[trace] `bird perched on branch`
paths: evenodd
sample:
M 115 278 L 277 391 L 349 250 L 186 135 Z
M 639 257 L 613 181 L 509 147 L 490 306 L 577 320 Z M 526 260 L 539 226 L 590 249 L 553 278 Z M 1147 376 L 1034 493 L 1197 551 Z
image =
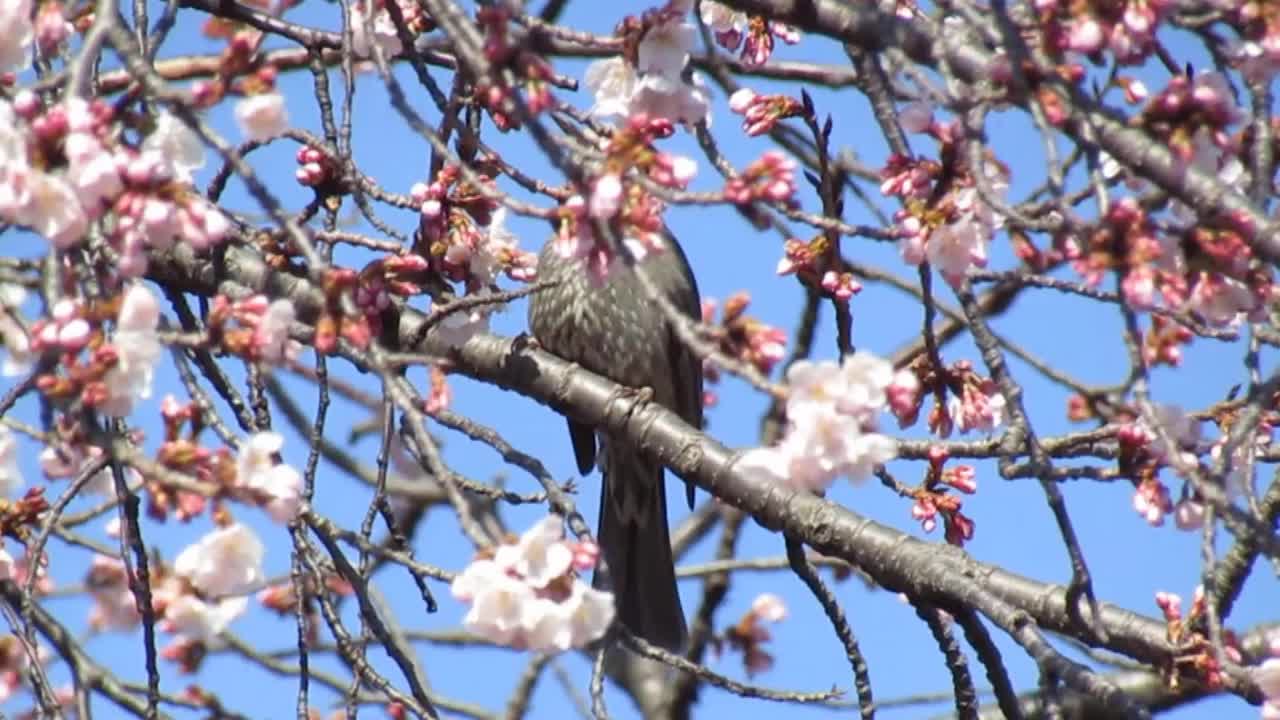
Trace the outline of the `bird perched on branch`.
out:
M 652 400 L 679 414 L 688 424 L 701 429 L 703 408 L 702 360 L 680 340 L 666 313 L 645 289 L 635 269 L 618 264 L 602 283 L 592 280 L 580 259 L 565 257 L 549 241 L 539 256 L 539 279 L 557 282 L 531 296 L 529 318 L 531 332 L 545 350 L 626 387 L 652 390 Z M 663 466 L 644 456 L 623 438 L 602 437 L 601 460 L 603 483 L 597 537 L 608 571 L 596 570 L 593 586 L 614 592 L 619 621 L 632 632 L 658 646 L 677 652 L 685 642 L 686 624 L 676 584 L 667 517 Z M 663 251 L 650 251 L 638 263 L 654 286 L 677 311 L 695 321 L 701 318 L 701 301 L 690 266 L 678 242 L 667 233 Z M 596 461 L 596 434 L 593 428 L 568 418 L 568 425 L 579 471 L 586 475 Z M 687 499 L 692 508 L 693 486 L 687 485 Z

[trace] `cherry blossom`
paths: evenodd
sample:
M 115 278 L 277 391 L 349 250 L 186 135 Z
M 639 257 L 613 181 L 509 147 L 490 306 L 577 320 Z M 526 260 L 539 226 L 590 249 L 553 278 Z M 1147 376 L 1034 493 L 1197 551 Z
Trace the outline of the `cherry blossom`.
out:
M 843 475 L 855 482 L 863 481 L 876 467 L 896 456 L 896 444 L 892 439 L 876 432 L 878 413 L 886 406 L 890 389 L 896 377 L 891 365 L 871 353 L 859 353 L 846 357 L 841 365 L 828 361 L 817 363 L 802 361 L 793 364 L 787 374 L 790 391 L 787 403 L 788 428 L 778 446 L 748 450 L 739 461 L 739 467 L 763 479 L 815 491 L 825 490 L 836 477 Z
M 26 484 L 18 462 L 18 450 L 16 438 L 7 426 L 0 425 L 0 496 L 9 497 Z
M 622 57 L 614 57 L 594 62 L 587 67 L 583 83 L 593 93 L 595 101 L 590 111 L 592 115 L 605 118 L 616 117 L 625 117 L 630 114 L 630 100 L 635 89 L 637 78 L 634 70 Z
M 245 441 L 236 461 L 238 484 L 267 499 L 263 506 L 277 522 L 287 523 L 296 517 L 301 507 L 302 476 L 297 469 L 276 460 L 284 444 L 283 436 L 274 432 L 259 432 Z
M 259 319 L 253 335 L 253 345 L 257 350 L 258 357 L 267 363 L 280 364 L 295 357 L 301 346 L 291 339 L 289 334 L 290 328 L 296 317 L 296 311 L 292 301 L 286 297 L 271 301 Z
M 1157 480 L 1152 479 L 1141 482 L 1135 490 L 1132 501 L 1134 510 L 1153 527 L 1162 526 L 1166 515 L 1174 510 L 1168 489 L 1165 485 Z
M 452 311 L 440 318 L 433 328 L 434 336 L 449 347 L 459 347 L 476 335 L 488 330 L 491 310 L 482 306 L 468 309 L 460 309 Z
M 1004 421 L 1006 402 L 1004 397 L 992 383 L 988 383 L 984 388 L 972 383 L 965 383 L 961 393 L 950 395 L 948 399 L 948 412 L 957 429 L 961 432 L 976 430 L 989 433 Z
M 518 236 L 506 227 L 508 213 L 505 207 L 500 207 L 492 213 L 489 225 L 482 235 L 482 239 L 475 251 L 470 257 L 469 266 L 472 276 L 477 284 L 487 286 L 494 283 L 500 270 L 505 272 L 511 279 L 524 282 L 533 282 L 537 276 L 537 255 L 528 251 L 523 251 L 518 248 Z
M 566 574 L 573 562 L 573 552 L 563 540 L 563 521 L 559 516 L 549 515 L 526 531 L 514 545 L 502 545 L 496 551 L 494 560 L 500 566 L 511 570 L 523 578 L 533 589 L 545 589 L 552 581 Z
M 185 183 L 191 183 L 194 172 L 205 165 L 204 148 L 196 134 L 184 123 L 169 112 L 161 112 L 156 119 L 155 127 L 142 142 L 140 148 L 143 153 L 153 152 L 167 165 L 175 180 Z
M 89 220 L 85 213 L 75 188 L 62 177 L 31 169 L 26 178 L 25 194 L 26 202 L 11 215 L 14 222 L 29 227 L 59 248 L 68 248 L 78 243 L 87 231 Z
M 247 610 L 249 600 L 246 596 L 231 597 L 214 602 L 208 602 L 190 594 L 182 594 L 166 604 L 161 628 L 165 631 L 177 635 L 179 643 L 199 643 L 205 645 L 215 644 L 219 636 L 230 624 Z
M 733 93 L 729 101 L 729 107 L 734 113 L 744 115 L 743 130 L 749 136 L 756 136 L 770 132 L 775 128 L 778 122 L 784 118 L 802 116 L 805 112 L 803 104 L 794 98 L 786 95 L 761 95 L 749 88 L 743 87 Z
M 31 20 L 32 12 L 32 0 L 0 0 L 0 27 L 4 27 L 4 32 L 0 34 L 0 73 L 20 71 L 28 67 L 31 59 L 29 51 L 34 39 L 34 28 Z
M 14 284 L 0 282 L 0 343 L 3 347 L 4 356 L 3 363 L 0 367 L 0 375 L 11 377 L 24 374 L 33 367 L 39 353 L 32 349 L 32 339 L 18 319 L 17 310 L 25 300 L 27 293 L 24 287 Z
M 284 97 L 278 92 L 273 91 L 246 97 L 236 104 L 234 115 L 242 133 L 248 140 L 265 141 L 282 134 L 288 127 L 288 117 Z
M 351 34 L 351 53 L 358 58 L 374 58 L 374 45 L 379 48 L 384 58 L 391 59 L 402 51 L 403 47 L 390 14 L 380 3 L 376 3 L 372 0 L 359 0 L 349 4 L 348 23 Z M 371 14 L 370 5 L 376 6 L 376 10 Z
M 472 562 L 452 583 L 452 594 L 458 599 L 471 605 L 463 621 L 466 628 L 495 643 L 539 651 L 561 651 L 586 645 L 602 636 L 612 622 L 614 614 L 612 594 L 591 588 L 574 574 L 575 558 L 580 554 L 594 558 L 599 551 L 582 552 L 563 538 L 563 519 L 553 515 L 536 524 L 516 542 L 499 546 L 490 557 L 482 557 Z
M 776 623 L 785 619 L 788 614 L 787 606 L 782 598 L 772 593 L 761 593 L 752 602 L 751 611 L 756 617 L 769 622 Z
M 747 24 L 747 17 L 745 13 L 733 9 L 722 3 L 711 0 L 704 0 L 701 4 L 700 15 L 703 22 L 711 31 L 719 44 L 729 50 L 735 50 L 740 46 L 744 37 Z
M 12 580 L 17 578 L 17 563 L 4 546 L 3 540 L 0 538 L 0 580 Z
M 262 565 L 265 548 L 255 533 L 247 527 L 239 523 L 216 529 L 182 551 L 174 561 L 173 570 L 179 576 L 184 578 L 201 593 L 210 598 L 247 593 L 265 580 Z
M 39 458 L 41 469 L 49 479 L 63 479 L 75 477 L 100 458 L 104 452 L 101 447 L 64 444 L 55 446 L 46 446 L 41 452 Z M 109 467 L 104 467 L 92 476 L 82 487 L 82 491 L 114 498 L 116 492 L 113 474 Z M 126 487 L 133 489 L 140 487 L 143 481 L 141 476 L 133 467 L 124 467 Z
M 123 417 L 131 412 L 136 400 L 150 398 L 154 367 L 163 348 L 156 334 L 160 317 L 158 302 L 151 291 L 141 283 L 132 285 L 125 293 L 120 309 L 112 342 L 117 362 L 107 373 L 103 382 L 106 395 L 100 406 L 103 411 L 117 417 Z
M 690 54 L 696 35 L 694 26 L 674 12 L 669 12 L 663 19 L 647 27 L 637 46 L 634 61 L 623 56 L 598 60 L 587 67 L 584 84 L 593 92 L 594 102 L 591 112 L 594 116 L 624 121 L 632 115 L 645 114 L 677 122 L 692 124 L 709 120 L 710 95 L 696 74 L 691 84 L 684 81 L 681 74 Z
M 137 626 L 141 619 L 137 609 L 137 600 L 129 587 L 126 565 L 118 558 L 102 555 L 95 555 L 91 562 L 85 583 L 94 602 L 89 613 L 89 626 L 96 631 L 113 630 L 125 631 Z

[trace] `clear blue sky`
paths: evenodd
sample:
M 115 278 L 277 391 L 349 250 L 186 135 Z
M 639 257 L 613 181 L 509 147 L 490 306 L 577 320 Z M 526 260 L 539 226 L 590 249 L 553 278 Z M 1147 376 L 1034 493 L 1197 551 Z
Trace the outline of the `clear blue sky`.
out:
M 1062 487 L 1101 599 L 1157 617 L 1153 593 L 1163 589 L 1189 597 L 1200 576 L 1199 535 L 1148 526 L 1131 510 L 1129 483 L 1074 482 Z M 751 314 L 790 329 L 803 296 L 793 278 L 777 278 L 772 271 L 782 249 L 778 236 L 756 234 L 730 209 L 676 210 L 668 218 L 690 257 L 704 297 L 722 298 L 743 288 L 752 292 Z M 992 326 L 1053 365 L 1091 383 L 1116 383 L 1126 370 L 1118 316 L 1083 300 L 1032 290 Z M 815 691 L 837 686 L 853 692 L 849 667 L 816 602 L 792 574 L 739 573 L 718 618 L 722 628 L 737 620 L 761 591 L 784 597 L 792 616 L 774 629 L 776 666 L 754 680 L 770 687 Z M 979 493 L 964 503 L 978 530 L 968 549 L 977 558 L 1044 581 L 1068 581 L 1068 561 L 1039 487 L 1032 481 L 1003 482 L 989 465 L 979 465 Z M 927 630 L 897 596 L 847 581 L 834 587 L 869 662 L 874 693 L 882 701 L 913 694 L 950 691 L 950 678 Z M 359 167 L 389 190 L 404 193 L 426 173 L 428 148 L 392 110 L 375 74 L 361 75 L 355 102 L 354 151 Z M 454 377 L 455 409 L 499 430 L 517 448 L 536 453 L 561 480 L 576 474 L 562 421 L 551 411 L 521 397 Z M 418 644 L 419 658 L 434 688 L 445 695 L 500 710 L 529 657 L 505 650 L 462 650 Z M 162 687 L 176 692 L 193 681 L 218 694 L 235 710 L 262 718 L 292 717 L 296 685 L 222 654 L 210 658 L 196 678 L 181 677 L 165 663 Z M 1241 378 L 1244 347 L 1201 340 L 1191 347 L 1181 370 L 1154 372 L 1155 398 L 1196 408 L 1221 398 Z M 870 286 L 852 302 L 856 346 L 886 355 L 918 335 L 922 310 L 896 291 Z M 836 116 L 834 147 L 850 149 L 869 165 L 879 166 L 888 153 L 861 94 L 811 90 L 821 112 Z M 1041 181 L 1044 164 L 1040 142 L 1020 112 L 993 115 L 987 131 L 998 154 L 1013 169 L 1012 198 Z M 376 578 L 404 628 L 456 628 L 464 611 L 442 584 L 432 584 L 441 611 L 427 615 L 407 574 L 390 567 Z M 709 412 L 709 433 L 732 447 L 753 445 L 765 399 L 732 380 L 717 388 L 721 403 Z M 840 480 L 828 499 L 918 536 L 906 502 L 874 483 L 858 488 Z M 536 491 L 534 480 L 504 467 L 493 451 L 441 429 L 446 458 L 460 471 L 483 481 L 502 473 L 517 492 Z M 450 514 L 436 509 L 420 529 L 415 549 L 424 561 L 460 570 L 471 553 Z M 1015 359 L 1012 371 L 1026 389 L 1026 402 L 1042 435 L 1067 431 L 1064 392 Z M 370 495 L 330 467 L 321 467 L 315 507 L 348 526 L 358 524 Z M 832 711 L 744 700 L 706 688 L 697 707 L 701 717 L 816 717 Z M 252 156 L 253 165 L 291 208 L 310 197 L 292 181 L 294 143 L 281 142 Z M 1280 582 L 1261 564 L 1227 625 L 1240 630 L 1274 615 Z M 126 678 L 143 680 L 141 632 L 87 639 L 94 656 Z M 770 146 L 766 139 L 746 139 L 716 91 L 714 131 L 726 155 L 741 167 Z M 293 648 L 295 629 L 256 607 L 232 629 L 266 651 Z M 639 13 L 646 3 L 575 3 L 562 19 L 571 27 L 607 34 L 624 13 Z M 236 514 L 257 528 L 268 545 L 267 573 L 279 576 L 289 567 L 287 533 L 257 510 L 243 509 Z M 281 81 L 295 126 L 320 132 L 308 73 L 297 73 Z M 211 527 L 204 517 L 188 525 L 145 526 L 146 541 L 169 558 Z M 552 182 L 559 180 L 526 139 L 513 134 L 491 140 L 511 163 Z M 156 444 L 159 399 L 171 392 L 184 396 L 168 361 L 158 373 L 154 395 L 133 417 Z M 844 240 L 847 255 L 912 278 L 893 247 L 853 238 Z M 534 695 L 531 718 L 562 718 L 574 714 L 553 674 L 546 674 Z M 185 10 L 161 56 L 218 49 L 198 35 L 193 14 Z M 1234 699 L 1218 699 L 1169 714 L 1176 718 L 1254 717 L 1257 711 Z M 807 35 L 798 47 L 780 47 L 779 58 L 843 62 L 836 44 Z M 780 556 L 782 539 L 748 522 L 740 546 L 740 557 Z M 54 575 L 61 585 L 80 580 L 88 556 L 54 542 Z M 1035 685 L 1034 666 L 1022 651 L 995 633 L 1019 690 Z M 337 29 L 337 6 L 315 1 L 288 14 L 295 22 Z M 336 398 L 330 413 L 330 438 L 344 443 L 348 424 L 366 420 L 361 411 Z M 52 599 L 48 605 L 76 632 L 84 631 L 87 605 L 82 599 Z M 494 331 L 511 335 L 525 330 L 525 305 L 518 302 L 494 320 Z M 579 656 L 558 659 L 578 693 L 585 695 L 590 666 Z M 397 73 L 421 113 L 431 122 L 438 116 L 406 68 Z M 578 506 L 593 523 L 598 500 L 598 477 L 581 482 Z M 825 307 L 815 357 L 836 356 L 830 310 Z M 545 224 L 513 221 L 525 247 L 536 249 L 547 236 Z M 541 508 L 504 508 L 510 528 L 520 531 L 544 512 Z M 337 360 L 329 370 L 372 393 L 377 385 Z M 238 139 L 228 104 L 208 114 L 227 138 Z M 287 431 L 286 459 L 301 467 L 308 450 L 297 435 Z M 1003 235 L 993 243 L 992 268 L 1010 268 L 1013 261 Z M 921 717 L 949 710 L 947 704 L 884 712 L 885 717 Z M 225 200 L 237 209 L 256 210 L 239 183 L 233 180 Z M 635 710 L 612 688 L 605 696 L 614 717 L 632 717 Z M 945 360 L 980 359 L 966 339 L 946 348 Z M 708 660 L 717 671 L 742 678 L 739 655 Z M 29 255 L 44 249 L 9 234 L 4 253 Z M 389 209 L 382 214 L 406 234 L 415 227 L 413 214 Z M 686 611 L 697 606 L 702 582 L 690 579 L 681 585 Z M 370 437 L 352 448 L 357 457 L 372 467 L 378 444 Z M 682 133 L 664 147 L 700 158 L 692 139 Z M 718 188 L 718 176 L 704 163 L 693 189 Z M 895 463 L 891 469 L 904 481 L 918 481 L 922 466 Z M 715 534 L 684 559 L 696 563 L 711 558 Z M 295 398 L 310 412 L 316 393 L 292 380 Z M 870 224 L 872 216 L 850 199 L 848 221 Z M 558 62 L 558 71 L 581 78 L 585 62 Z M 29 398 L 18 406 L 18 417 L 34 422 L 36 406 Z M 313 704 L 323 710 L 335 696 L 313 686 Z M 32 451 L 23 463 L 29 481 L 39 478 Z M 98 701 L 96 717 L 115 717 L 116 708 Z M 931 153 L 933 142 L 913 136 L 916 152 Z M 315 656 L 315 666 L 337 671 L 333 659 Z M 199 178 L 203 186 L 216 169 L 211 157 Z M 954 297 L 938 279 L 939 298 L 954 306 Z M 1175 54 L 1188 48 L 1185 38 L 1170 37 Z M 1263 374 L 1274 368 L 1274 356 L 1263 352 Z M 581 91 L 571 98 L 584 109 L 592 100 Z M 672 502 L 673 521 L 678 524 L 687 511 Z M 377 664 L 398 679 L 390 664 L 375 651 Z M 1160 74 L 1149 74 L 1151 88 L 1161 87 Z M 1189 52 L 1180 57 L 1202 64 L 1202 56 Z M 337 259 L 364 262 L 358 252 Z M 348 626 L 356 627 L 355 614 L 347 607 Z M 105 541 L 99 526 L 88 531 Z

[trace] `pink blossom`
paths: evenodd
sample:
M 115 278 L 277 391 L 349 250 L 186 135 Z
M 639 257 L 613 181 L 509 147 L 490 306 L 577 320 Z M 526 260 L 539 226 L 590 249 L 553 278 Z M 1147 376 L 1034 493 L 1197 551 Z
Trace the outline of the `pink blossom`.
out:
M 887 403 L 890 410 L 898 419 L 900 423 L 907 418 L 913 417 L 916 412 L 921 386 L 918 378 L 914 372 L 905 369 L 897 372 L 892 383 L 886 390 Z
M 623 188 L 620 176 L 615 173 L 608 173 L 598 177 L 593 186 L 589 211 L 590 216 L 603 220 L 608 220 L 616 214 L 620 206 Z
M 993 384 L 981 388 L 967 382 L 959 395 L 951 394 L 948 399 L 948 413 L 961 433 L 974 430 L 990 432 L 1004 421 L 1005 403 L 1004 397 Z
M 923 496 L 916 499 L 911 508 L 911 512 L 912 518 L 920 522 L 924 532 L 929 533 L 936 529 L 938 510 L 932 499 L 927 496 Z
M 636 71 L 619 56 L 593 62 L 587 69 L 583 83 L 593 92 L 595 103 L 591 109 L 591 114 L 600 117 L 627 117 L 630 113 L 630 102 L 637 80 Z
M 399 54 L 403 48 L 391 16 L 381 3 L 373 0 L 359 0 L 349 4 L 348 23 L 352 38 L 352 54 L 358 58 L 373 58 L 375 46 L 380 50 L 384 58 L 389 60 Z M 371 14 L 369 10 L 371 4 L 377 9 Z
M 1216 326 L 1230 326 L 1238 324 L 1261 304 L 1249 287 L 1239 281 L 1221 274 L 1201 271 L 1197 273 L 1195 285 L 1187 302 L 1187 308 L 1198 315 L 1208 324 Z
M 1173 508 L 1167 487 L 1159 481 L 1144 481 L 1135 490 L 1133 497 L 1133 506 L 1135 511 L 1154 527 L 1163 526 L 1164 518 Z
M 710 99 L 699 75 L 694 75 L 691 85 L 680 79 L 658 74 L 647 74 L 638 79 L 629 100 L 628 107 L 630 115 L 643 114 L 667 119 L 674 123 L 695 124 L 701 122 L 710 122 Z
M 17 310 L 25 300 L 27 294 L 25 288 L 15 284 L 0 282 L 0 343 L 5 353 L 3 363 L 0 367 L 0 375 L 11 377 L 30 372 L 39 353 L 32 346 L 32 340 L 22 322 L 18 320 Z
M 279 92 L 274 91 L 247 97 L 237 103 L 234 113 L 242 133 L 248 140 L 265 141 L 282 134 L 288 127 L 288 117 L 284 98 Z
M 745 13 L 733 9 L 722 3 L 711 0 L 704 0 L 701 5 L 700 15 L 703 22 L 711 31 L 716 39 L 717 43 L 731 51 L 736 50 L 744 40 L 747 23 L 747 17 Z
M 299 345 L 292 341 L 289 334 L 290 328 L 296 317 L 296 312 L 292 301 L 287 298 L 273 300 L 262 314 L 254 330 L 253 344 L 259 358 L 268 363 L 280 364 L 297 355 Z
M 976 471 L 974 467 L 969 465 L 956 465 L 945 469 L 941 475 L 941 482 L 969 495 L 975 493 L 977 489 Z
M 833 270 L 829 270 L 823 274 L 821 281 L 821 287 L 837 300 L 841 302 L 847 302 L 862 289 L 861 284 L 856 281 L 851 273 L 838 273 Z
M 433 327 L 434 336 L 449 347 L 459 347 L 476 335 L 488 330 L 490 309 L 481 306 L 468 309 L 460 309 L 454 310 L 443 316 Z M 488 294 L 487 291 L 480 294 Z
M 650 28 L 642 38 L 637 50 L 637 69 L 642 75 L 654 74 L 673 79 L 678 78 L 683 70 L 696 38 L 697 31 L 690 22 L 682 20 L 664 22 Z
M 26 200 L 13 214 L 14 221 L 27 226 L 61 249 L 72 247 L 81 241 L 88 229 L 88 218 L 73 187 L 61 177 L 33 170 L 25 178 L 23 190 Z
M 596 99 L 590 113 L 599 117 L 625 119 L 642 113 L 676 122 L 695 123 L 709 120 L 709 95 L 696 75 L 692 84 L 685 83 L 681 76 L 697 33 L 691 24 L 684 21 L 672 20 L 651 27 L 641 39 L 637 49 L 637 66 L 633 67 L 623 58 L 617 57 L 596 61 L 586 70 L 585 83 Z

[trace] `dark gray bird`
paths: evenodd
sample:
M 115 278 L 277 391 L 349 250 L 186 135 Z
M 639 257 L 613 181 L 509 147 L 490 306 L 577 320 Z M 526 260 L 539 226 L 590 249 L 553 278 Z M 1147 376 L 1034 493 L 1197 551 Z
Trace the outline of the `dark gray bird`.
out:
M 543 348 L 590 371 L 633 389 L 652 388 L 654 401 L 676 412 L 693 427 L 701 428 L 703 385 L 701 360 L 685 346 L 632 269 L 616 267 L 602 286 L 592 285 L 580 260 L 563 258 L 548 242 L 539 256 L 539 279 L 559 282 L 532 295 L 529 314 L 530 329 Z M 613 591 L 620 622 L 635 634 L 663 648 L 679 652 L 686 638 L 686 623 L 676 585 L 667 518 L 663 467 L 616 438 L 603 438 L 603 484 L 597 536 L 609 573 L 597 570 L 592 585 Z M 678 242 L 667 233 L 665 252 L 649 252 L 641 263 L 648 277 L 673 305 L 696 322 L 701 317 L 700 299 L 693 273 Z M 594 428 L 568 419 L 568 427 L 580 473 L 589 473 L 597 457 Z M 689 483 L 686 496 L 692 508 L 694 487 Z

